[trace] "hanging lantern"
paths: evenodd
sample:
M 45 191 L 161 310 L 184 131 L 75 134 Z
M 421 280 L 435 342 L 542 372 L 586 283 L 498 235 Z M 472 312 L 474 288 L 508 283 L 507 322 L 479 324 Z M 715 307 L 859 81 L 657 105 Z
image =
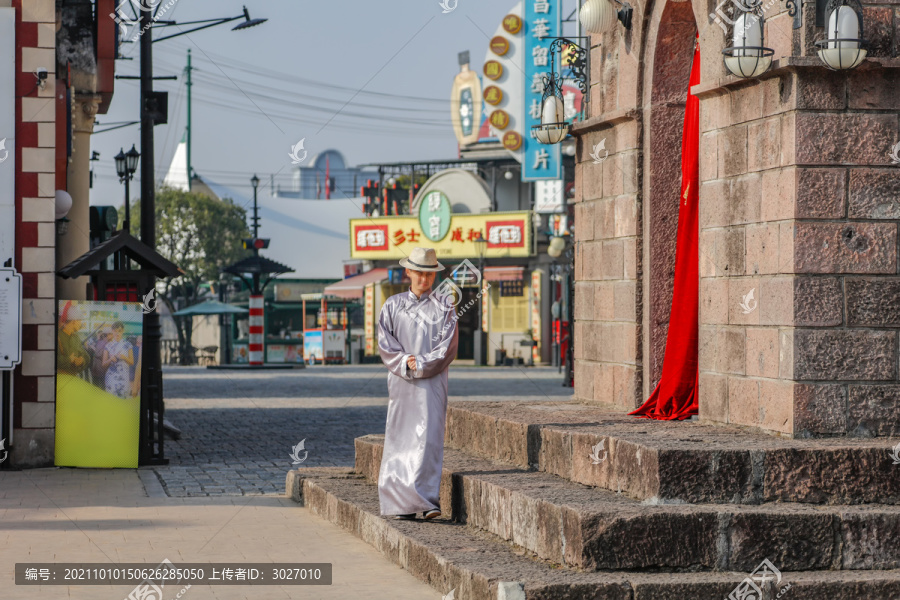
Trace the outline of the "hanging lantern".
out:
M 825 10 L 827 16 L 826 39 L 816 42 L 820 59 L 830 68 L 834 70 L 845 70 L 854 68 L 866 58 L 868 42 L 863 38 L 863 24 L 862 7 L 857 0 L 829 0 Z
M 723 50 L 725 67 L 734 75 L 743 78 L 749 78 L 756 77 L 768 70 L 771 65 L 774 50 L 764 46 L 764 18 L 760 9 L 760 3 L 753 10 L 741 13 L 733 23 L 732 46 Z
M 532 132 L 536 140 L 543 144 L 555 144 L 561 142 L 568 133 L 569 124 L 565 121 L 564 112 L 564 105 L 562 97 L 562 76 L 552 71 L 542 77 L 544 90 L 541 105 L 541 124 L 532 127 Z M 550 69 L 553 69 L 552 60 Z

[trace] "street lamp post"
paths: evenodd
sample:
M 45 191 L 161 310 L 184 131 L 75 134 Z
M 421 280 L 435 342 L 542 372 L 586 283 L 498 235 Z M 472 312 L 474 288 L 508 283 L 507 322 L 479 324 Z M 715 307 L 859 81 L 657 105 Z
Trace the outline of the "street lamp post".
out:
M 157 96 L 153 92 L 152 43 L 168 39 L 235 20 L 245 19 L 232 30 L 246 29 L 262 23 L 266 19 L 251 19 L 245 6 L 241 15 L 230 18 L 181 23 L 155 20 L 149 4 L 142 3 L 140 13 L 140 93 L 141 155 L 145 156 L 141 164 L 141 219 L 140 240 L 151 248 L 156 249 L 155 222 L 154 127 L 156 119 L 161 119 Z M 162 390 L 162 375 L 160 349 L 161 329 L 158 311 L 152 311 L 144 315 L 142 368 L 140 405 L 141 411 L 141 426 L 139 440 L 139 464 L 166 464 L 162 450 L 164 441 L 151 439 L 153 429 L 150 422 L 154 412 L 161 417 L 164 409 Z M 198 25 L 197 27 L 153 40 L 152 29 L 156 26 Z M 149 276 L 148 288 L 155 289 L 155 277 Z
M 123 230 L 130 233 L 130 182 L 133 177 L 136 170 L 140 155 L 133 144 L 131 149 L 126 153 L 120 148 L 119 154 L 114 157 L 115 161 L 116 171 L 120 182 L 124 182 L 125 186 L 125 196 L 123 226 Z
M 260 180 L 255 173 L 251 179 L 251 183 L 253 190 L 253 215 L 252 219 L 253 223 L 253 238 L 254 240 L 258 239 L 258 224 L 259 222 L 257 200 L 257 193 L 259 182 Z M 254 243 L 254 253 L 258 256 L 258 249 Z
M 482 282 L 480 291 L 479 289 L 478 303 L 479 307 L 478 314 L 478 321 L 475 330 L 474 348 L 473 357 L 476 365 L 482 365 L 486 364 L 487 352 L 485 334 L 483 330 L 484 310 L 484 300 L 481 296 L 484 292 L 485 288 Z M 475 246 L 479 259 L 479 271 L 483 283 L 484 273 L 484 257 L 487 245 L 487 241 L 479 231 L 478 237 L 474 241 Z

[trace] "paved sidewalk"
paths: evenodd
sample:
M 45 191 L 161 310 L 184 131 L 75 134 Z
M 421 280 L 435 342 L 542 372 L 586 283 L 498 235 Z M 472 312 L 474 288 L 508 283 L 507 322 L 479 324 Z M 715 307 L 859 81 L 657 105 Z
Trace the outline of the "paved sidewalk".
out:
M 103 563 L 140 562 L 155 566 L 167 558 L 173 562 L 332 562 L 334 583 L 330 586 L 193 586 L 181 595 L 181 600 L 229 599 L 274 600 L 286 599 L 439 600 L 442 595 L 386 560 L 365 542 L 317 517 L 284 496 L 225 496 L 194 498 L 168 498 L 152 476 L 147 491 L 140 479 L 152 471 L 53 468 L 0 473 L 0 597 L 4 600 L 123 600 L 135 586 L 14 586 L 14 565 L 18 562 L 88 562 Z M 168 585 L 162 600 L 171 600 L 182 590 Z

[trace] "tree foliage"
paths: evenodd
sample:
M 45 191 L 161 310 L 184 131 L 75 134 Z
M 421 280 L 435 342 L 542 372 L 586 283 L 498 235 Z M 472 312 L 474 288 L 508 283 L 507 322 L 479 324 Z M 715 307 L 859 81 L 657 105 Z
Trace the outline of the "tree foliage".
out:
M 155 196 L 156 250 L 183 270 L 184 276 L 159 281 L 157 287 L 158 297 L 173 311 L 198 303 L 202 282 L 217 282 L 223 268 L 251 254 L 243 248 L 242 239 L 250 236 L 246 221 L 246 211 L 229 200 L 219 200 L 195 193 L 164 187 Z M 182 365 L 191 362 L 191 348 L 192 318 L 175 318 Z M 140 229 L 140 200 L 131 207 L 131 233 L 136 236 Z

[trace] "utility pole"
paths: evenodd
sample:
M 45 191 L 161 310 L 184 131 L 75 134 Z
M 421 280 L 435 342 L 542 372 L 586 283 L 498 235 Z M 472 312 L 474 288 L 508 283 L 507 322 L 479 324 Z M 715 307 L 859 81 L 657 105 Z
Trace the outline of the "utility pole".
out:
M 191 49 L 187 49 L 187 65 L 185 69 L 186 79 L 187 101 L 186 151 L 187 157 L 187 167 L 188 191 L 190 191 L 192 186 L 192 163 L 191 158 L 192 140 L 191 142 L 192 126 L 191 98 L 192 82 Z
M 153 93 L 152 38 L 152 11 L 143 4 L 140 11 L 140 107 L 141 131 L 141 210 L 140 237 L 142 242 L 155 250 L 155 183 L 154 116 L 158 109 Z M 141 417 L 139 464 L 165 464 L 161 426 L 163 415 L 162 381 L 160 347 L 161 330 L 159 313 L 154 310 L 144 315 L 143 328 L 142 370 L 140 403 Z M 150 290 L 155 289 L 156 278 L 153 274 L 147 276 L 147 285 Z M 154 457 L 156 447 L 158 455 Z

